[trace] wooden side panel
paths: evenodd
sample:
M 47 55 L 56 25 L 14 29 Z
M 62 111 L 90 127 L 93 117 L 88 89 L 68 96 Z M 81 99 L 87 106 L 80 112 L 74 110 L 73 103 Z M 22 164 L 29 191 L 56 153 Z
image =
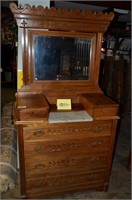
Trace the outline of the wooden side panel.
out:
M 23 126 L 18 126 L 18 142 L 19 150 L 20 166 L 20 179 L 21 185 L 20 183 L 21 189 L 21 198 L 25 198 L 26 196 L 26 182 L 25 171 L 25 167 L 24 152 L 24 147 L 23 132 Z

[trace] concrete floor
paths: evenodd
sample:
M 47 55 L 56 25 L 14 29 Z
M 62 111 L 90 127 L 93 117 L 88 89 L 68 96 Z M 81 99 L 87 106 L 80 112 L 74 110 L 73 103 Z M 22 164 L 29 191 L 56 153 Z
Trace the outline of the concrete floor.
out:
M 117 140 L 112 169 L 110 180 L 110 183 L 108 192 L 99 192 L 93 191 L 83 192 L 68 194 L 64 196 L 53 197 L 50 199 L 131 199 L 131 170 L 127 168 L 128 160 L 128 156 L 130 151 L 131 143 L 131 116 L 132 115 L 128 114 L 122 117 L 119 123 L 119 128 L 117 132 Z M 2 194 L 1 199 L 20 199 L 20 186 L 19 173 L 15 189 L 8 191 L 7 192 Z

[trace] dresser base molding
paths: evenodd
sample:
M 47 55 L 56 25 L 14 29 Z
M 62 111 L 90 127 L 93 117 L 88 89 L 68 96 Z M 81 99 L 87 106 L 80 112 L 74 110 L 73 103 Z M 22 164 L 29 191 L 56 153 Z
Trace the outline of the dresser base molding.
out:
M 32 191 L 27 193 L 26 198 L 27 199 L 43 199 L 52 197 L 53 199 L 59 197 L 59 196 L 63 197 L 63 195 L 67 195 L 68 196 L 69 194 L 70 198 L 73 194 L 73 197 L 76 192 L 81 192 L 96 191 L 106 191 L 107 193 L 107 190 L 104 190 L 104 186 L 105 187 L 103 184 L 99 183 L 97 184 L 93 185 L 95 184 L 89 186 L 83 187 L 80 186 L 79 189 L 72 188 L 68 188 L 64 190 L 56 191 L 55 192 L 49 191 L 47 193 L 45 192 L 40 193 L 40 191 L 37 192 L 35 191 L 36 192 Z

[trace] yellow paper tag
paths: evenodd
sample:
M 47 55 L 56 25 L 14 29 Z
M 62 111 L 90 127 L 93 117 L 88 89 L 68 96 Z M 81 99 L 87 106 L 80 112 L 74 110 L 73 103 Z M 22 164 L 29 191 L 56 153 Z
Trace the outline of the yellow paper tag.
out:
M 71 99 L 57 99 L 57 109 L 60 110 L 71 110 Z

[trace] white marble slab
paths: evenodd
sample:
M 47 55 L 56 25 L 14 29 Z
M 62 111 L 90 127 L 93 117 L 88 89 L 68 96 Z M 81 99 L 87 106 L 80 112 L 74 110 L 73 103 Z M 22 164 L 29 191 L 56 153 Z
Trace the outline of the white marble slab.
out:
M 48 119 L 49 123 L 57 123 L 72 122 L 80 122 L 89 121 L 93 121 L 93 118 L 85 111 L 72 111 L 68 112 L 50 112 L 49 117 Z

